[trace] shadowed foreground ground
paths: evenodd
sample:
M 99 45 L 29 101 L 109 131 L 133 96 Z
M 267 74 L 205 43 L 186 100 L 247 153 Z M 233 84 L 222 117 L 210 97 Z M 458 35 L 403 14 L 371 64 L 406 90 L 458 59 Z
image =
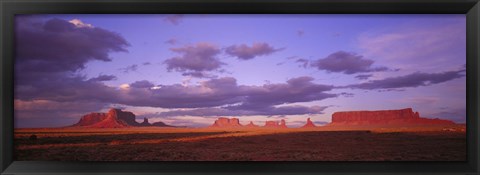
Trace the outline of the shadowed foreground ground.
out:
M 466 161 L 466 137 L 465 132 L 433 131 L 410 132 L 332 131 L 291 129 L 281 130 L 250 130 L 228 131 L 201 129 L 158 129 L 153 128 L 138 130 L 134 129 L 126 130 L 92 130 L 88 132 L 55 130 L 16 130 L 15 139 L 15 160 L 87 161 L 183 161 L 198 160 L 243 161 L 247 160 L 262 161 L 402 161 Z M 36 139 L 31 137 L 34 133 Z

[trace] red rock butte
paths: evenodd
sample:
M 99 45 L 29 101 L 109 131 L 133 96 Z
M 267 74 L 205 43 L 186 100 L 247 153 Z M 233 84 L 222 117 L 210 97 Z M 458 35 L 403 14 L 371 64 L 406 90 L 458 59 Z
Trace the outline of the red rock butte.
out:
M 249 127 L 260 127 L 257 125 L 255 125 L 251 120 L 250 123 L 244 126 Z
M 131 112 L 127 111 L 123 111 L 120 109 L 116 109 L 112 108 L 106 113 L 91 113 L 83 116 L 78 122 L 70 127 L 77 127 L 100 128 L 115 128 L 138 127 L 152 126 L 165 127 L 172 127 L 162 122 L 158 122 L 151 124 L 149 123 L 147 118 L 144 119 L 143 123 L 139 123 L 135 121 L 136 116 Z
M 303 126 L 300 128 L 312 128 L 316 127 L 312 121 L 311 121 L 309 117 L 307 120 L 307 123 Z
M 248 125 L 241 125 L 238 118 L 232 118 L 220 117 L 211 125 L 208 127 L 215 128 L 242 128 L 240 127 L 247 128 L 255 128 L 259 127 L 268 128 L 280 128 L 278 129 L 284 128 L 288 128 L 286 125 L 286 121 L 283 119 L 279 121 L 266 121 L 264 125 L 262 126 L 255 125 L 251 120 Z M 308 120 L 306 125 L 311 125 L 307 123 L 310 120 Z
M 283 118 L 280 122 L 276 121 L 266 121 L 264 127 L 271 128 L 287 128 L 286 123 L 284 119 Z
M 343 125 L 452 125 L 456 123 L 448 120 L 444 120 L 436 118 L 435 119 L 421 118 L 419 112 L 413 112 L 412 108 L 405 108 L 407 109 L 391 110 L 367 111 L 354 111 L 336 112 L 332 114 L 332 121 L 328 126 Z
M 216 127 L 227 128 L 231 128 L 241 127 L 244 126 L 240 124 L 238 118 L 231 118 L 231 119 L 223 117 L 221 117 L 217 119 L 210 127 Z

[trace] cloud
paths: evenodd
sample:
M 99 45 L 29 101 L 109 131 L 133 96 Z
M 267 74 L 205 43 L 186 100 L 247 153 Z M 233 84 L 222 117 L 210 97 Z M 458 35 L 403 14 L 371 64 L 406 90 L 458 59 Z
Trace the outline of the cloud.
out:
M 229 107 L 231 109 L 249 109 L 271 107 L 271 106 L 285 104 L 299 102 L 305 102 L 321 100 L 328 98 L 336 97 L 336 94 L 324 93 L 333 89 L 333 86 L 327 85 L 316 84 L 312 82 L 314 78 L 306 76 L 302 76 L 304 77 L 300 77 L 289 79 L 286 83 L 268 84 L 263 85 L 258 89 L 261 91 L 250 94 L 246 97 L 244 101 L 241 105 Z
M 65 126 L 65 123 L 73 123 L 81 116 L 87 113 L 100 110 L 115 97 L 115 89 L 104 85 L 103 81 L 113 80 L 117 77 L 110 75 L 102 75 L 88 79 L 82 75 L 78 75 L 78 71 L 82 70 L 88 62 L 96 60 L 106 62 L 111 61 L 109 54 L 113 52 L 127 52 L 128 42 L 117 33 L 87 24 L 77 19 L 69 21 L 58 19 L 42 19 L 30 16 L 16 16 L 15 36 L 16 40 L 15 77 L 15 127 Z
M 112 75 L 99 75 L 98 77 L 92 78 L 87 81 L 109 81 L 116 80 L 117 78 L 116 76 Z
M 15 49 L 16 60 L 15 68 L 20 72 L 34 73 L 35 72 L 55 72 L 76 71 L 84 68 L 86 63 L 93 60 L 106 61 L 110 61 L 109 52 L 127 52 L 126 47 L 129 46 L 128 42 L 119 34 L 96 27 L 78 27 L 87 25 L 78 21 L 71 22 L 60 19 L 52 19 L 44 21 L 27 16 L 16 16 L 16 23 L 15 32 L 16 42 Z
M 48 100 L 18 100 L 18 99 L 14 101 L 15 109 L 15 110 L 28 111 L 36 112 L 41 111 L 51 111 L 53 110 L 59 112 L 59 111 L 68 112 L 70 111 L 79 112 L 87 110 L 96 109 L 100 109 L 104 106 L 98 104 L 100 103 L 90 102 L 85 103 L 81 102 L 82 103 L 76 102 L 60 102 Z
M 178 44 L 176 43 L 178 42 L 175 38 L 171 38 L 171 39 L 165 41 L 165 43 L 172 45 Z
M 198 116 L 207 117 L 230 116 L 243 116 L 266 115 L 268 116 L 273 115 L 291 115 L 314 114 L 323 114 L 323 110 L 327 108 L 326 106 L 312 106 L 310 107 L 297 105 L 295 106 L 269 107 L 258 110 L 237 109 L 219 108 L 202 108 L 198 109 L 178 110 L 171 110 L 166 112 L 162 112 L 157 115 L 163 117 L 178 116 Z
M 242 60 L 249 60 L 259 56 L 262 56 L 269 55 L 275 52 L 282 50 L 283 49 L 277 49 L 264 42 L 261 42 L 257 43 L 253 43 L 253 45 L 252 46 L 248 46 L 244 44 L 238 45 L 233 45 L 226 48 L 225 51 L 227 54 L 238 58 Z
M 374 60 L 365 59 L 360 55 L 354 53 L 342 51 L 337 52 L 333 53 L 322 59 L 319 59 L 311 62 L 311 66 L 316 68 L 320 70 L 324 70 L 328 72 L 334 72 L 347 74 L 351 74 L 369 72 L 386 71 L 390 69 L 386 67 L 372 67 Z
M 84 115 L 93 111 L 99 111 L 107 105 L 103 103 L 84 101 L 60 102 L 48 100 L 20 100 L 16 99 L 14 102 L 15 122 L 14 121 L 15 127 L 62 127 L 77 122 L 79 117 Z
M 122 68 L 120 68 L 118 69 L 124 73 L 134 72 L 137 71 L 138 67 L 138 65 L 136 64 L 132 64 L 134 65 L 129 65 L 129 66 Z
M 73 20 L 68 21 L 76 26 L 76 27 L 81 28 L 93 28 L 94 26 L 90 24 L 83 23 L 81 20 L 77 19 L 73 19 Z
M 361 75 L 356 75 L 355 78 L 361 80 L 365 80 L 373 76 L 373 74 L 359 74 Z
M 108 55 L 113 52 L 127 52 L 128 42 L 117 33 L 97 27 L 91 27 L 78 20 L 67 21 L 57 18 L 45 20 L 29 16 L 20 15 L 16 17 L 15 38 L 16 36 L 15 80 L 15 98 L 18 100 L 47 100 L 61 102 L 70 101 L 82 101 L 86 100 L 107 101 L 114 95 L 112 89 L 104 85 L 101 81 L 107 81 L 114 78 L 107 75 L 89 79 L 76 73 L 84 68 L 87 63 L 94 60 L 107 62 L 112 60 Z
M 133 83 L 130 84 L 129 87 L 138 88 L 150 88 L 155 86 L 154 84 L 146 80 L 140 80 L 142 81 L 137 81 Z
M 301 58 L 297 59 L 295 62 L 300 64 L 301 67 L 306 68 L 307 68 L 310 62 L 309 60 Z
M 360 35 L 358 39 L 358 47 L 362 49 L 362 54 L 370 58 L 378 58 L 391 65 L 394 65 L 405 70 L 416 71 L 419 67 L 428 72 L 440 69 L 450 69 L 452 65 L 464 64 L 466 56 L 466 32 L 465 18 L 462 16 L 443 17 L 442 20 L 418 19 L 417 22 L 407 23 L 395 28 L 386 30 L 382 29 L 376 32 L 369 32 Z M 428 23 L 428 25 L 421 24 L 424 22 Z
M 150 88 L 154 87 L 153 83 L 146 81 L 135 82 L 120 90 L 115 90 L 115 95 L 110 97 L 109 102 L 112 103 L 134 106 L 142 106 L 168 108 L 172 109 L 179 108 L 219 108 L 225 111 L 231 111 L 242 112 L 246 114 L 252 114 L 252 110 L 257 114 L 263 111 L 277 114 L 281 113 L 290 114 L 306 113 L 315 111 L 319 108 L 283 107 L 276 107 L 279 105 L 286 105 L 297 102 L 307 102 L 321 100 L 328 98 L 337 97 L 337 95 L 326 93 L 331 90 L 334 86 L 317 84 L 313 83 L 311 77 L 301 77 L 290 79 L 286 83 L 268 84 L 260 86 L 256 86 L 238 85 L 235 78 L 231 77 L 223 77 L 200 82 L 195 85 L 184 85 L 180 84 L 166 85 L 155 85 L 156 88 Z
M 177 14 L 173 15 L 168 15 L 163 19 L 166 21 L 174 25 L 176 25 L 180 24 L 181 20 L 182 22 L 183 17 L 184 16 L 180 14 Z
M 304 30 L 297 30 L 297 36 L 301 37 L 305 34 Z
M 376 89 L 389 89 L 406 88 L 413 87 L 428 86 L 441 83 L 455 79 L 460 78 L 465 76 L 465 70 L 459 70 L 457 71 L 450 71 L 438 73 L 424 73 L 418 72 L 402 76 L 394 77 L 387 78 L 379 80 L 373 80 L 368 82 L 346 86 L 346 87 L 350 88 L 371 90 Z
M 396 102 L 404 103 L 409 104 L 431 104 L 439 102 L 441 100 L 437 97 L 433 96 L 417 96 L 413 97 L 406 97 L 399 99 L 393 100 Z
M 189 75 L 197 77 L 201 77 L 205 75 L 209 71 L 219 70 L 221 66 L 226 63 L 221 62 L 217 57 L 221 50 L 217 47 L 211 44 L 207 43 L 199 43 L 195 45 L 191 45 L 183 47 L 175 48 L 171 48 L 170 50 L 176 53 L 180 54 L 180 56 L 175 57 L 165 60 L 164 62 L 167 66 L 167 71 L 174 71 L 181 72 L 185 75 Z

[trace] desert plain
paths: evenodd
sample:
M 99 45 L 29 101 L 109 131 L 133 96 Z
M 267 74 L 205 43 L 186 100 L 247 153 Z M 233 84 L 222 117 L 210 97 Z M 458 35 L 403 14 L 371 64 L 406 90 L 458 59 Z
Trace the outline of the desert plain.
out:
M 292 128 L 277 129 L 259 128 L 243 128 L 233 129 L 211 128 L 172 128 L 168 127 L 104 128 L 78 129 L 71 128 L 57 129 L 15 129 L 15 160 L 70 161 L 462 161 L 466 160 L 466 134 L 464 125 L 451 126 L 413 127 L 384 128 L 380 126 L 373 128 L 352 127 L 344 128 L 338 127 Z

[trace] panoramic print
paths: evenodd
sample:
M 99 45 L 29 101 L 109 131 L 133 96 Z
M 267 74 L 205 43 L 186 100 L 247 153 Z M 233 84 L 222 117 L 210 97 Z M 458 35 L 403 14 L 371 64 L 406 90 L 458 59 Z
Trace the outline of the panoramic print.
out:
M 266 15 L 178 14 L 146 15 L 124 14 L 111 15 L 101 14 L 43 14 L 39 15 L 17 15 L 15 19 L 14 126 L 14 159 L 18 161 L 466 161 L 466 15 Z

